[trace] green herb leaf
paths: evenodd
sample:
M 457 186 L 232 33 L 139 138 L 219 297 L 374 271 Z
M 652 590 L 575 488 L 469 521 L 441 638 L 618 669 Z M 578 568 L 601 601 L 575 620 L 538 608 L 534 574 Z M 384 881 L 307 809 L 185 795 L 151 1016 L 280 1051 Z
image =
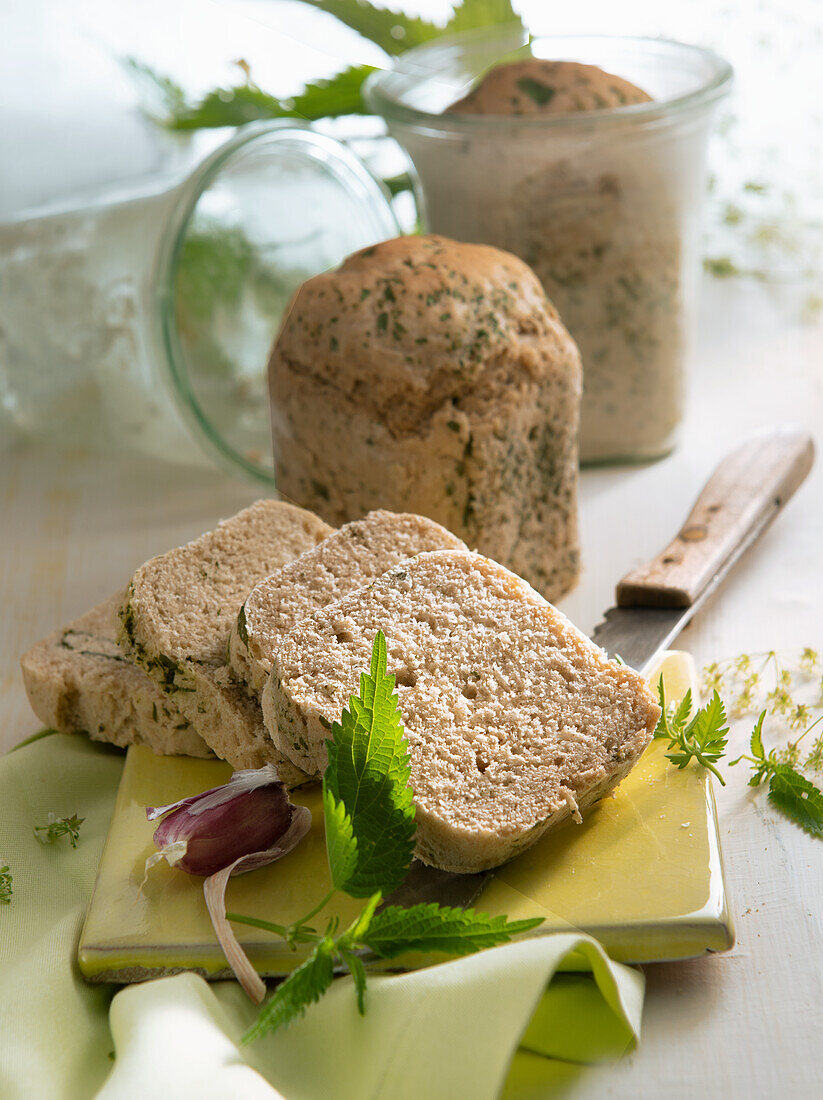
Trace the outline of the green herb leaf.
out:
M 12 876 L 8 865 L 3 865 L 0 869 L 0 904 L 10 904 L 13 892 L 12 885 Z
M 375 70 L 373 66 L 361 65 L 343 70 L 331 78 L 307 84 L 302 92 L 292 98 L 291 107 L 293 117 L 314 121 L 322 118 L 364 114 L 368 113 L 361 96 L 361 89 L 367 77 Z
M 132 61 L 129 65 L 144 87 L 149 89 L 149 112 L 168 129 L 182 131 L 224 127 L 235 127 L 259 120 L 294 118 L 312 121 L 322 118 L 367 113 L 361 97 L 362 84 L 375 67 L 366 65 L 348 67 L 331 77 L 308 83 L 301 92 L 287 99 L 281 99 L 264 91 L 255 84 L 247 80 L 231 86 L 212 89 L 197 103 L 190 102 L 181 88 L 165 76 Z
M 775 806 L 809 832 L 815 834 L 823 833 L 823 793 L 812 783 L 789 765 L 776 765 L 771 776 L 768 797 Z
M 724 704 L 716 690 L 708 703 L 697 711 L 687 725 L 686 720 L 691 709 L 691 695 L 689 691 L 676 709 L 667 706 L 662 677 L 657 687 L 662 711 L 654 736 L 669 740 L 669 748 L 675 750 L 666 754 L 667 758 L 681 770 L 693 760 L 713 773 L 724 786 L 725 781 L 713 765 L 725 755 L 728 733 Z
M 332 983 L 334 964 L 334 942 L 327 934 L 315 947 L 308 959 L 297 968 L 279 985 L 271 998 L 262 1008 L 257 1020 L 243 1037 L 243 1042 L 248 1043 L 267 1033 L 289 1024 L 302 1015 L 310 1004 L 317 1001 Z
M 490 26 L 507 25 L 507 30 L 512 24 L 524 29 L 521 17 L 514 11 L 511 0 L 463 0 L 454 7 L 453 13 L 444 30 L 447 34 Z
M 361 1015 L 365 1014 L 366 1003 L 367 977 L 364 963 L 358 955 L 341 947 L 340 952 L 341 957 L 348 968 L 354 982 L 357 994 L 358 1011 Z
M 79 829 L 85 819 L 79 817 L 75 814 L 70 817 L 57 817 L 50 813 L 47 825 L 35 826 L 34 831 L 36 838 L 49 844 L 63 836 L 68 836 L 72 848 L 76 848 L 79 837 Z
M 324 784 L 323 795 L 327 856 L 332 882 L 336 889 L 345 889 L 356 873 L 358 862 L 357 840 L 354 835 L 354 826 L 344 804 L 336 799 Z
M 435 24 L 417 17 L 412 17 L 374 5 L 368 0 L 301 0 L 306 4 L 334 16 L 341 22 L 381 48 L 390 56 L 394 56 L 443 34 L 444 30 Z
M 370 671 L 361 675 L 359 695 L 352 697 L 339 722 L 333 723 L 328 749 L 328 765 L 322 782 L 330 869 L 336 886 L 354 897 L 369 897 L 379 891 L 387 894 L 401 884 L 411 862 L 415 831 L 413 794 L 409 784 L 409 761 L 393 676 L 387 675 L 386 639 L 380 630 L 374 641 Z
M 762 737 L 762 728 L 766 713 L 765 708 L 760 714 L 753 729 L 750 740 L 750 749 L 755 758 L 763 760 L 765 757 L 765 752 Z
M 440 906 L 436 903 L 415 905 L 407 908 L 390 906 L 375 914 L 368 928 L 361 938 L 364 944 L 383 958 L 391 958 L 410 951 L 426 951 L 444 952 L 455 955 L 467 955 L 482 949 L 509 941 L 513 935 L 533 929 L 543 922 L 541 918 L 510 922 L 503 916 L 494 917 L 472 911 Z

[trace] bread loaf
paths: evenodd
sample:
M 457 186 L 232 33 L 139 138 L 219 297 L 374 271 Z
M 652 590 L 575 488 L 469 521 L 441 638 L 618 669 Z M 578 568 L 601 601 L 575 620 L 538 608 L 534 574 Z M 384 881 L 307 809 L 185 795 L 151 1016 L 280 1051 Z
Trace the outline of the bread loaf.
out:
M 441 237 L 411 236 L 387 241 L 350 256 L 339 269 L 309 279 L 296 294 L 271 354 L 269 378 L 277 483 L 285 495 L 337 526 L 377 507 L 429 516 L 473 546 L 524 576 L 547 597 L 556 599 L 574 585 L 579 569 L 577 510 L 577 439 L 582 374 L 577 349 L 532 271 L 513 255 L 481 245 L 460 244 Z

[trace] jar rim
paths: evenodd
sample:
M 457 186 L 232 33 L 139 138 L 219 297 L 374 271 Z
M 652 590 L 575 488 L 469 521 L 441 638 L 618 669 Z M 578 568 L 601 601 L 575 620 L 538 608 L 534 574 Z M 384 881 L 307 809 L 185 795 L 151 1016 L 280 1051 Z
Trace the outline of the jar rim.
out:
M 442 37 L 403 53 L 392 68 L 374 72 L 366 79 L 363 94 L 368 107 L 386 120 L 436 131 L 464 134 L 513 130 L 562 130 L 657 123 L 670 116 L 708 107 L 730 91 L 734 73 L 730 63 L 711 49 L 661 37 L 588 34 L 529 35 L 518 23 L 505 27 L 485 28 Z M 516 49 L 540 43 L 574 46 L 636 47 L 649 54 L 688 57 L 707 65 L 708 75 L 699 86 L 679 95 L 615 107 L 554 114 L 508 115 L 446 113 L 426 110 L 403 101 L 397 87 L 405 81 L 406 92 L 437 73 L 446 55 L 463 47 L 468 50 L 496 41 L 501 45 L 500 62 Z
M 156 276 L 154 281 L 160 344 L 165 351 L 171 394 L 184 421 L 200 445 L 222 468 L 273 488 L 275 473 L 242 453 L 218 429 L 197 394 L 178 328 L 176 310 L 176 281 L 187 231 L 191 225 L 201 198 L 236 155 L 254 143 L 286 143 L 292 146 L 299 145 L 302 154 L 317 161 L 343 185 L 351 185 L 350 198 L 366 207 L 375 224 L 376 240 L 400 232 L 388 194 L 381 183 L 358 157 L 337 140 L 314 130 L 299 120 L 264 120 L 244 125 L 202 161 L 183 184 L 156 259 Z

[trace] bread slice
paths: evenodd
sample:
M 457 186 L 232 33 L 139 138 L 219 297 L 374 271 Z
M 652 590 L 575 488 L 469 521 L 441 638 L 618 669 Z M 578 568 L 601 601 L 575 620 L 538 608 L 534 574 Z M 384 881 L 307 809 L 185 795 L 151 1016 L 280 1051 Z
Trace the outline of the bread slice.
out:
M 465 544 L 436 522 L 420 515 L 377 510 L 347 524 L 255 587 L 245 602 L 233 627 L 229 647 L 229 662 L 237 677 L 245 682 L 259 699 L 270 673 L 274 654 L 284 636 L 302 619 L 418 553 L 439 549 L 466 549 Z
M 120 609 L 119 644 L 125 655 L 137 662 L 173 701 L 217 755 L 237 768 L 258 767 L 269 761 L 277 766 L 283 781 L 292 787 L 306 778 L 279 754 L 265 730 L 259 704 L 233 679 L 225 659 L 231 625 L 249 592 L 258 582 L 330 534 L 332 529 L 311 513 L 288 504 L 262 499 L 192 542 L 147 561 L 132 577 Z
M 386 634 L 389 672 L 395 674 L 411 760 L 411 781 L 417 808 L 417 856 L 425 862 L 449 871 L 474 872 L 504 863 L 569 816 L 576 818 L 626 776 L 650 740 L 661 711 L 643 678 L 631 669 L 612 661 L 523 580 L 491 560 L 472 552 L 445 550 L 421 554 L 300 623 L 280 646 L 264 696 L 264 713 L 276 744 L 304 770 L 316 774 L 325 767 L 328 725 L 339 717 L 368 662 L 377 629 Z
M 212 752 L 190 723 L 147 675 L 121 653 L 116 642 L 117 611 L 122 601 L 122 593 L 118 593 L 63 628 L 53 632 L 29 649 L 20 660 L 24 683 L 32 709 L 45 726 L 67 733 L 85 732 L 93 739 L 123 747 L 133 744 L 147 745 L 156 753 L 209 757 Z

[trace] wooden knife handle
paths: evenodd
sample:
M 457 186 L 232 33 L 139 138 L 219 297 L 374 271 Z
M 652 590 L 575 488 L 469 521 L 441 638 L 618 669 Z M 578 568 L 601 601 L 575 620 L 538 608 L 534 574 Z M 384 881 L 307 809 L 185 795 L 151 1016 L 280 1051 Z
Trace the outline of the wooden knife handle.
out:
M 801 484 L 811 469 L 814 458 L 814 445 L 810 435 L 796 428 L 787 427 L 767 430 L 751 438 L 721 462 L 703 489 L 685 523 L 674 540 L 649 563 L 630 572 L 617 584 L 616 597 L 618 606 L 685 608 L 692 606 L 719 571 L 737 557 L 755 541 Z

